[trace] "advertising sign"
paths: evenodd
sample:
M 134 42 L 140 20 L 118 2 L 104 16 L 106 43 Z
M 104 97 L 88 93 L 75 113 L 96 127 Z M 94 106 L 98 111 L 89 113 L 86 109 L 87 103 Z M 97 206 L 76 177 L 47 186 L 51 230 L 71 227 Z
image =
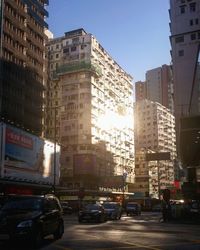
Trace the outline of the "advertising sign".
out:
M 22 130 L 9 125 L 5 126 L 4 158 L 4 167 L 3 176 L 6 177 L 18 179 L 23 179 L 46 183 L 52 184 L 54 180 L 54 168 L 56 168 L 56 182 L 58 185 L 59 179 L 59 173 L 60 147 L 49 141 L 45 140 L 26 132 Z M 56 158 L 56 162 L 55 166 L 54 165 L 54 155 Z M 56 152 L 54 152 L 55 147 L 56 145 Z
M 96 156 L 91 154 L 76 154 L 78 155 L 74 155 L 74 160 L 73 158 L 74 166 L 74 175 L 95 175 L 96 173 L 96 167 L 95 169 L 96 163 Z
M 170 160 L 170 152 L 162 152 L 158 153 L 147 153 L 146 156 L 146 161 L 150 161 L 165 160 Z
M 110 177 L 104 176 L 106 177 L 101 178 L 100 183 L 101 186 L 105 188 L 122 188 L 123 186 L 124 184 L 125 186 L 125 180 L 123 175 L 118 175 L 120 176 L 108 176 Z

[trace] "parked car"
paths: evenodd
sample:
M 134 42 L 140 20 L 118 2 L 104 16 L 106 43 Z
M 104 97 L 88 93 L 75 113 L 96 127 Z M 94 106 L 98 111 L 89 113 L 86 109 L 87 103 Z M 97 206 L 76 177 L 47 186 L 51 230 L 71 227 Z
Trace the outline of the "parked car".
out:
M 79 211 L 78 216 L 78 222 L 87 221 L 104 222 L 106 220 L 106 216 L 105 211 L 102 205 L 98 204 L 87 204 Z
M 68 202 L 64 201 L 62 201 L 60 202 L 63 210 L 64 215 L 65 214 L 72 214 L 73 210 L 72 207 L 69 206 Z
M 43 238 L 48 235 L 53 235 L 55 239 L 61 238 L 64 232 L 64 222 L 62 216 L 62 209 L 59 201 L 56 197 L 52 195 L 38 196 L 26 196 L 13 195 L 6 197 L 6 201 L 0 210 L 0 240 L 9 240 L 10 242 L 13 240 L 27 240 L 30 244 L 36 248 L 40 246 Z
M 161 212 L 162 208 L 161 204 L 157 204 L 153 206 L 152 207 L 152 212 Z
M 104 204 L 103 202 L 103 207 L 104 207 L 107 219 L 117 220 L 121 218 L 122 212 L 122 208 L 120 204 L 116 202 L 105 202 Z
M 140 215 L 141 213 L 141 205 L 139 203 L 135 202 L 128 202 L 126 205 L 126 212 L 127 216 L 130 215 Z

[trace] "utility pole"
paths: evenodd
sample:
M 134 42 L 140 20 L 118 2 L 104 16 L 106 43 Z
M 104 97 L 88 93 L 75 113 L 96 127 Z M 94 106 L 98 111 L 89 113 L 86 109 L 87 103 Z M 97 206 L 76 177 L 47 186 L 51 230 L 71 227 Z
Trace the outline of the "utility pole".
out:
M 56 185 L 56 152 L 57 154 L 56 149 L 56 107 L 54 110 L 54 158 L 53 173 L 53 191 L 55 195 L 56 187 L 55 189 Z
M 2 116 L 2 106 L 3 90 L 3 22 L 4 18 L 3 20 L 4 8 L 4 0 L 0 0 L 0 116 Z
M 158 159 L 157 164 L 157 168 L 158 182 L 158 198 L 160 201 L 160 163 Z

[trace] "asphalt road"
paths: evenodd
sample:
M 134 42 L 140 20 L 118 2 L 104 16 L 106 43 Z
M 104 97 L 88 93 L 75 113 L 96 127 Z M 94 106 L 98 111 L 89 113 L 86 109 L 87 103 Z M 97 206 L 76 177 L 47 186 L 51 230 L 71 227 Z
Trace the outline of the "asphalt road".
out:
M 199 225 L 178 224 L 173 222 L 165 223 L 161 223 L 159 219 L 161 215 L 157 213 L 144 212 L 141 216 L 128 217 L 124 215 L 121 220 L 115 221 L 108 221 L 100 224 L 94 223 L 83 223 L 79 224 L 76 215 L 69 215 L 65 216 L 65 232 L 63 238 L 55 242 L 51 237 L 46 238 L 41 248 L 43 250 L 126 250 L 137 249 L 141 250 L 145 249 L 158 250 L 200 250 L 200 229 Z M 7 250 L 3 248 L 2 249 L 0 244 L 0 249 Z

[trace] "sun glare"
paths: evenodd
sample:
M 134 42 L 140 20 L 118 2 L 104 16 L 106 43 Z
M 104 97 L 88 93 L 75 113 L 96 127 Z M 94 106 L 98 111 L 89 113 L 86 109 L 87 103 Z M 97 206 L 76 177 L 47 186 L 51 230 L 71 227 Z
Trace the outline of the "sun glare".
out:
M 109 111 L 106 114 L 102 115 L 98 118 L 98 124 L 102 129 L 110 131 L 110 130 L 115 129 L 121 129 L 132 126 L 131 125 L 130 123 L 131 121 L 131 120 L 129 116 L 125 114 L 126 115 L 122 115 L 115 112 Z

